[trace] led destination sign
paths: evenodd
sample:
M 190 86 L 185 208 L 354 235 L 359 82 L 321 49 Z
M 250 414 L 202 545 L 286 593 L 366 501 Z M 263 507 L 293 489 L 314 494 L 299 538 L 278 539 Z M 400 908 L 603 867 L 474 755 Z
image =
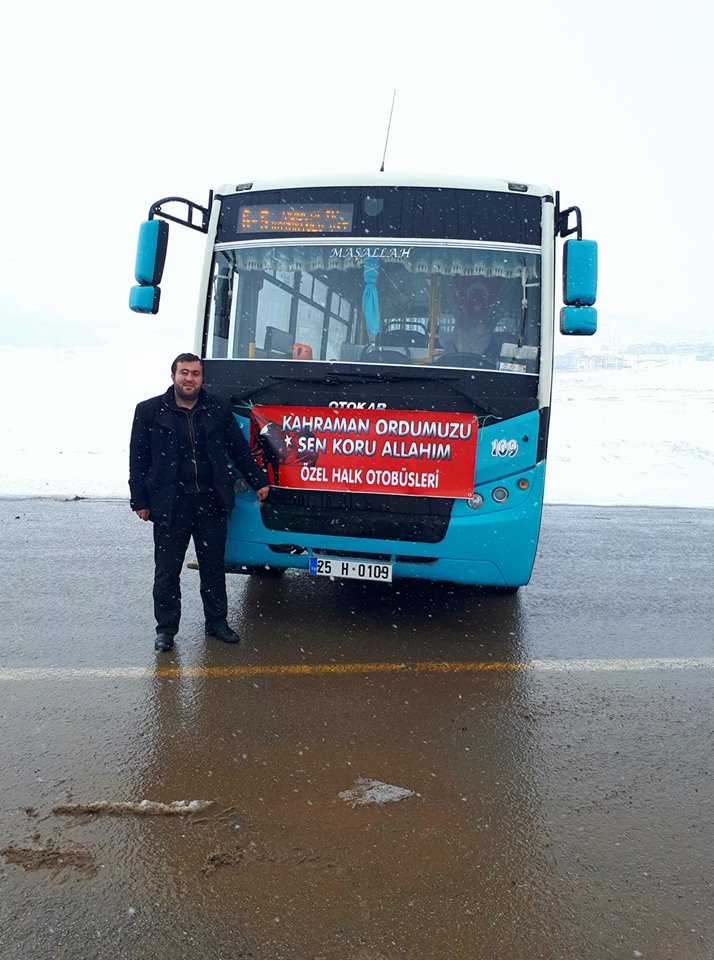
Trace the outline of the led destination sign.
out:
M 354 204 L 344 204 L 339 206 L 318 204 L 302 204 L 296 205 L 268 204 L 260 206 L 241 206 L 239 211 L 238 226 L 238 234 L 282 233 L 315 234 L 332 234 L 349 233 L 352 228 Z

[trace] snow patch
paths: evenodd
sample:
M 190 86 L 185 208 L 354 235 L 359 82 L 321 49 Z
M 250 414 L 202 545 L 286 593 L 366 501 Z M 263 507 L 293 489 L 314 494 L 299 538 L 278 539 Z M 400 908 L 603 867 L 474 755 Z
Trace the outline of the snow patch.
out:
M 388 784 L 381 781 L 365 778 L 358 778 L 352 789 L 340 792 L 339 797 L 344 801 L 350 803 L 354 807 L 373 804 L 382 805 L 403 800 L 413 796 L 419 796 L 416 792 L 409 789 Z

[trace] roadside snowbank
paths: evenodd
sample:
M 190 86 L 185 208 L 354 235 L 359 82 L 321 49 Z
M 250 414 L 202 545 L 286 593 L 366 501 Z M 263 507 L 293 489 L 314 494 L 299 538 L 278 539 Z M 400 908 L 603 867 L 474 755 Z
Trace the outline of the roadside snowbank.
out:
M 638 363 L 626 370 L 555 374 L 546 494 L 546 502 L 572 504 L 714 507 L 714 362 L 672 357 Z M 5 415 L 0 426 L 0 496 L 127 498 L 129 430 L 135 402 L 163 391 L 170 383 L 165 354 L 155 346 L 140 353 L 105 346 L 72 350 L 0 348 L 6 402 Z

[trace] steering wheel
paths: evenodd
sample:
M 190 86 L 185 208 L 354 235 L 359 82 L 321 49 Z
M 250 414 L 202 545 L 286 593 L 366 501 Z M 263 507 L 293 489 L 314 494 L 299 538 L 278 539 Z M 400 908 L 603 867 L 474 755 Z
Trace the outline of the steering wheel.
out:
M 386 348 L 376 345 L 368 345 L 362 352 L 360 359 L 366 362 L 391 363 L 401 363 L 410 362 L 411 357 L 408 346 L 400 349 L 394 349 Z
M 440 365 L 455 366 L 480 369 L 494 369 L 494 363 L 486 355 L 473 353 L 459 352 L 444 354 L 434 360 L 434 365 Z

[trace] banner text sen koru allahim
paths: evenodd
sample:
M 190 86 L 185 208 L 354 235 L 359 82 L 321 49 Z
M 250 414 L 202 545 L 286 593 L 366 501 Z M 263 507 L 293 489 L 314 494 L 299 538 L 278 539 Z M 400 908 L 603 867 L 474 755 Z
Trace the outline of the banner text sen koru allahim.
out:
M 256 405 L 251 410 L 250 436 L 253 453 L 268 472 L 272 484 L 285 488 L 459 498 L 473 496 L 478 423 L 473 414 Z

